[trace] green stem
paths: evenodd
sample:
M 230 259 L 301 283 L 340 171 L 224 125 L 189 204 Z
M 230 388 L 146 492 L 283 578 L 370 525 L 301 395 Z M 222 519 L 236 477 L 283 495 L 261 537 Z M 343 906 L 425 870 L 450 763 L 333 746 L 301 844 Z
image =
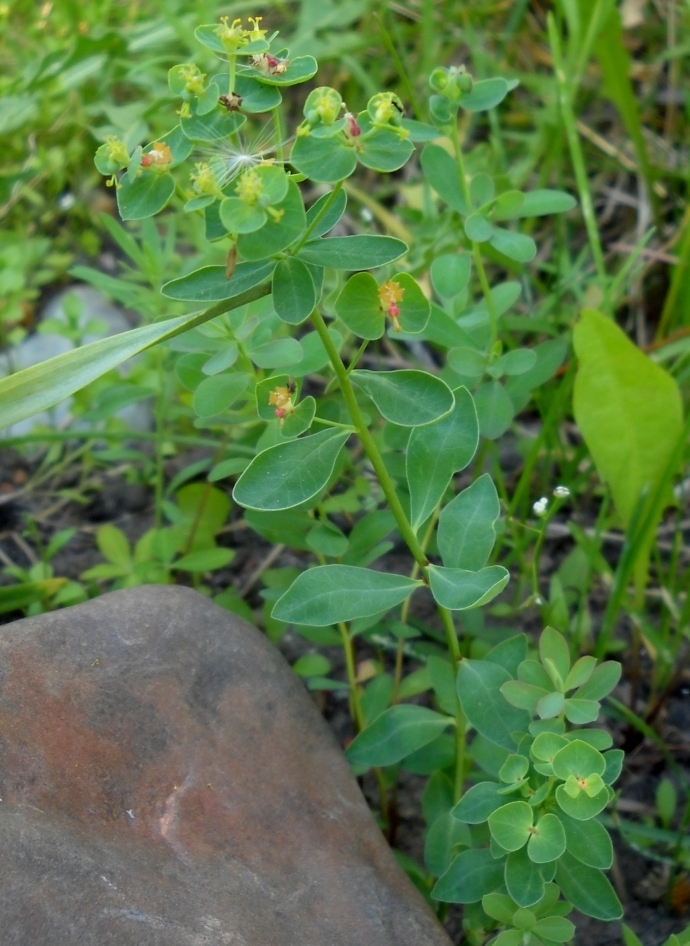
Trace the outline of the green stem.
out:
M 282 164 L 284 161 L 283 136 L 283 130 L 279 106 L 272 110 L 276 137 L 276 160 Z
M 498 319 L 488 279 L 482 258 L 480 244 L 471 240 L 473 257 L 483 295 L 486 303 L 490 325 L 492 346 L 496 341 L 498 333 Z M 452 138 L 463 197 L 469 213 L 472 206 L 463 155 L 458 132 L 457 121 L 454 121 L 452 127 Z
M 358 404 L 354 390 L 338 351 L 319 312 L 315 309 L 312 313 L 311 320 L 328 354 L 333 368 L 340 384 L 341 389 L 358 435 L 376 473 L 400 532 L 422 573 L 426 578 L 428 561 L 419 541 L 406 516 L 397 494 L 395 485 L 386 468 L 381 455 L 368 428 Z
M 356 678 L 356 672 L 354 654 L 351 639 L 346 626 L 343 622 L 339 622 L 338 627 L 342 642 L 346 665 L 346 672 L 350 689 L 350 697 L 352 709 L 352 714 L 355 724 L 357 732 L 365 728 L 365 722 L 361 708 L 358 685 Z
M 229 66 L 229 95 L 232 95 L 235 89 L 236 65 L 236 56 L 230 55 L 228 60 Z
M 582 212 L 592 254 L 602 290 L 606 281 L 606 271 L 604 259 L 584 157 L 577 130 L 576 120 L 573 109 L 570 83 L 565 71 L 561 43 L 554 17 L 548 14 L 548 30 L 553 59 L 559 102 L 574 171 L 580 196 Z

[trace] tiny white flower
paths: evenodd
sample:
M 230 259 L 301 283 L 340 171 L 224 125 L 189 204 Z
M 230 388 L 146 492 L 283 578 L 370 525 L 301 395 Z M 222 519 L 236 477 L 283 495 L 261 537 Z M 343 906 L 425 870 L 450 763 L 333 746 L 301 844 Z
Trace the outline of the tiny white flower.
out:
M 534 513 L 539 517 L 541 517 L 545 515 L 548 505 L 548 497 L 542 497 L 534 503 L 532 508 Z
M 363 207 L 360 211 L 360 216 L 363 221 L 367 223 L 373 222 L 374 216 L 371 210 L 367 207 Z
M 568 498 L 570 495 L 570 490 L 568 487 L 561 485 L 557 485 L 553 491 L 554 497 L 561 499 Z

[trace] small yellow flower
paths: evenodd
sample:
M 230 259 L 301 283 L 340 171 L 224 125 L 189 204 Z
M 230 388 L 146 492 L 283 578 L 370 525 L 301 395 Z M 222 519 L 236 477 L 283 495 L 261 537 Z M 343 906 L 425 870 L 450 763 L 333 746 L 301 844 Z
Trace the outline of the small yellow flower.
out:
M 212 196 L 216 197 L 223 196 L 217 180 L 216 174 L 212 167 L 207 163 L 196 163 L 195 170 L 190 174 L 190 179 L 194 193 L 198 196 Z
M 402 302 L 405 291 L 404 287 L 394 280 L 388 280 L 379 287 L 378 293 L 382 310 L 391 318 L 393 325 L 395 331 L 402 331 L 398 320 L 400 313 L 399 303 Z
M 280 419 L 281 424 L 288 414 L 294 412 L 295 408 L 292 399 L 292 393 L 287 386 L 278 386 L 269 393 L 269 406 L 275 406 L 275 415 Z
M 125 143 L 115 136 L 112 135 L 105 138 L 105 142 L 107 149 L 107 156 L 109 160 L 121 166 L 126 166 L 129 162 L 129 154 Z
M 260 176 L 255 169 L 250 168 L 240 175 L 235 191 L 239 198 L 250 205 L 255 205 L 263 192 L 264 186 Z
M 245 33 L 250 42 L 253 41 L 263 39 L 267 32 L 267 30 L 259 28 L 259 24 L 263 18 L 259 16 L 260 17 L 249 17 L 248 21 L 252 26 L 251 30 L 246 30 Z
M 201 73 L 195 63 L 190 63 L 180 67 L 180 75 L 184 81 L 186 91 L 195 95 L 201 95 L 203 91 L 204 87 L 205 74 Z
M 229 16 L 223 16 L 215 30 L 216 35 L 218 36 L 228 52 L 231 53 L 247 43 L 246 32 L 242 27 L 240 18 L 236 19 L 229 26 Z

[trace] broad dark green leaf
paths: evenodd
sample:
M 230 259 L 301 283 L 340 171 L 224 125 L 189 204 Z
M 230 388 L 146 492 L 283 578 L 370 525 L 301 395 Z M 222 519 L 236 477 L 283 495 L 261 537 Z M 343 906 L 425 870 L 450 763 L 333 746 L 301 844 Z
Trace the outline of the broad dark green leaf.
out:
M 326 487 L 331 476 L 341 449 L 348 437 L 349 433 L 331 429 L 304 438 L 271 447 L 254 458 L 235 484 L 233 495 L 236 502 L 243 507 L 263 511 L 275 511 L 293 508 L 320 495 Z M 316 623 L 327 624 L 332 622 L 326 621 Z
M 436 257 L 432 263 L 430 270 L 431 281 L 436 292 L 443 298 L 452 298 L 464 290 L 469 283 L 471 272 L 471 254 L 466 253 L 446 254 Z
M 435 876 L 442 876 L 461 847 L 471 847 L 471 839 L 469 831 L 466 825 L 452 816 L 450 812 L 446 812 L 435 821 L 428 831 L 424 851 L 424 861 L 429 871 Z
M 584 822 L 573 819 L 564 813 L 559 811 L 558 817 L 562 824 L 565 832 L 566 844 L 568 853 L 576 859 L 591 868 L 606 869 L 610 868 L 613 862 L 613 847 L 608 831 L 595 819 Z
M 431 742 L 452 722 L 450 717 L 444 716 L 425 707 L 408 704 L 401 704 L 387 709 L 358 735 L 347 750 L 347 756 L 352 763 L 379 767 L 392 765 Z
M 472 849 L 461 852 L 453 861 L 448 869 L 439 879 L 432 891 L 432 898 L 441 902 L 462 903 L 474 903 L 479 901 L 487 894 L 502 886 L 504 871 L 503 862 L 495 859 L 488 849 Z
M 435 423 L 415 428 L 409 439 L 406 458 L 407 480 L 410 492 L 411 523 L 415 531 L 429 517 L 439 503 L 450 483 L 452 476 L 466 467 L 474 455 L 478 444 L 478 424 L 472 396 L 465 387 L 454 390 L 455 405 L 448 416 Z
M 516 745 L 512 738 L 512 733 L 517 731 L 526 732 L 531 719 L 527 712 L 510 706 L 500 692 L 500 686 L 510 678 L 508 672 L 500 665 L 486 661 L 465 659 L 460 663 L 457 679 L 457 690 L 465 715 L 472 726 L 489 740 L 514 753 Z
M 484 111 L 493 108 L 503 100 L 510 90 L 510 85 L 504 78 L 497 77 L 475 82 L 471 92 L 462 96 L 459 101 L 460 107 L 467 111 L 476 112 Z
M 496 597 L 506 586 L 510 577 L 509 572 L 502 566 L 489 566 L 476 571 L 454 568 L 448 568 L 431 565 L 429 569 L 429 579 L 431 591 L 436 601 L 443 607 L 453 610 L 465 610 L 481 606 Z
M 360 272 L 355 274 L 346 282 L 335 303 L 335 309 L 338 316 L 345 325 L 357 336 L 364 339 L 374 340 L 379 338 L 383 335 L 385 328 L 385 315 L 382 311 L 377 282 L 369 272 Z
M 239 263 L 229 280 L 226 276 L 226 266 L 209 266 L 201 268 L 188 275 L 168 282 L 161 288 L 161 293 L 168 298 L 179 300 L 206 303 L 230 299 L 266 281 L 273 271 L 275 265 L 274 261 Z
M 321 266 L 326 266 L 347 271 L 367 270 L 374 269 L 396 260 L 408 252 L 407 244 L 396 238 L 385 236 L 365 234 L 321 239 L 306 244 L 297 255 L 306 262 Z
M 623 916 L 622 905 L 608 880 L 600 870 L 587 866 L 566 852 L 559 860 L 556 875 L 556 881 L 565 896 L 580 912 L 597 919 L 608 921 L 619 919 Z
M 400 603 L 414 591 L 421 583 L 402 576 L 374 571 L 370 569 L 344 565 L 327 565 L 310 569 L 300 575 L 274 607 L 273 617 L 282 621 L 310 626 L 324 626 L 384 612 Z M 302 441 L 294 441 L 290 446 Z
M 494 484 L 489 474 L 483 474 L 469 487 L 461 492 L 442 510 L 439 520 L 437 538 L 439 551 L 445 566 L 449 568 L 460 568 L 476 571 L 484 567 L 492 550 L 495 539 L 495 523 L 500 513 L 500 505 Z
M 503 785 L 496 782 L 486 782 L 477 783 L 467 791 L 453 809 L 452 813 L 455 818 L 467 824 L 479 824 L 485 822 L 492 813 L 505 804 L 505 796 L 499 793 Z
M 193 404 L 195 412 L 202 417 L 208 417 L 223 411 L 235 402 L 238 398 L 247 388 L 250 378 L 249 374 L 236 372 L 229 374 L 220 374 L 205 378 L 198 386 L 195 391 Z
M 453 393 L 447 385 L 438 378 L 423 371 L 403 369 L 392 371 L 380 372 L 357 370 L 350 373 L 351 381 L 367 394 L 385 419 L 404 427 L 414 427 L 432 423 L 448 415 L 453 409 L 455 402 Z
M 155 215 L 165 207 L 175 191 L 174 178 L 169 173 L 161 174 L 151 171 L 145 171 L 131 183 L 128 175 L 125 175 L 117 189 L 117 197 L 118 209 L 123 220 L 139 220 Z
M 509 854 L 505 865 L 505 882 L 509 894 L 518 905 L 524 908 L 532 907 L 543 897 L 545 884 L 541 866 L 530 860 L 526 847 Z
M 289 162 L 301 173 L 313 181 L 324 183 L 335 183 L 350 176 L 356 168 L 357 160 L 354 149 L 343 142 L 340 136 L 323 138 L 311 135 L 307 136 L 298 136 L 293 146 Z
M 459 213 L 465 215 L 469 212 L 464 196 L 457 164 L 453 157 L 444 149 L 437 145 L 431 144 L 425 147 L 422 153 L 421 162 L 424 175 L 429 184 L 442 200 Z
M 287 257 L 277 263 L 273 276 L 273 302 L 276 313 L 286 323 L 296 325 L 300 324 L 308 318 L 312 311 L 316 302 L 316 292 L 310 271 L 304 263 L 293 257 Z

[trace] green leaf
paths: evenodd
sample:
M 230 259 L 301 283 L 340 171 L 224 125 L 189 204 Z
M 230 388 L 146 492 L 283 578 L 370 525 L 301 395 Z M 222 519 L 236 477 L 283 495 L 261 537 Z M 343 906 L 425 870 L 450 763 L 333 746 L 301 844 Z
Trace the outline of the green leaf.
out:
M 565 715 L 568 721 L 576 725 L 584 725 L 597 720 L 600 710 L 600 706 L 598 702 L 575 699 L 567 699 L 564 703 L 564 709 Z
M 533 822 L 533 809 L 525 801 L 515 801 L 502 806 L 491 813 L 488 818 L 488 823 L 492 836 L 505 851 L 517 851 L 525 845 L 530 837 L 530 832 Z
M 536 255 L 537 249 L 536 244 L 532 238 L 524 234 L 497 227 L 493 227 L 489 242 L 494 249 L 511 259 L 523 263 L 530 262 Z
M 176 570 L 195 573 L 212 571 L 223 567 L 231 562 L 235 556 L 234 550 L 226 548 L 211 548 L 196 551 L 184 556 L 173 563 L 172 567 Z
M 505 882 L 510 896 L 519 906 L 527 908 L 537 903 L 543 897 L 545 884 L 541 866 L 530 860 L 526 848 L 524 848 L 509 853 L 505 866 Z
M 519 681 L 513 680 L 509 680 L 501 686 L 501 693 L 511 705 L 526 710 L 532 714 L 536 712 L 537 703 L 545 696 L 547 695 L 547 691 L 539 687 Z
M 399 273 L 391 278 L 403 291 L 404 295 L 398 307 L 399 311 L 398 321 L 400 330 L 408 334 L 419 334 L 424 330 L 428 322 L 430 314 L 430 305 L 416 280 L 408 273 Z
M 559 860 L 556 875 L 556 881 L 566 898 L 581 912 L 596 919 L 609 921 L 621 919 L 623 912 L 620 902 L 609 882 L 601 871 L 585 865 L 566 852 Z
M 533 758 L 542 761 L 551 763 L 556 754 L 563 748 L 569 744 L 566 738 L 555 733 L 547 732 L 541 732 L 535 739 L 531 747 L 531 754 Z
M 624 946 L 643 946 L 642 942 L 630 928 L 623 924 L 622 927 Z M 667 946 L 671 946 L 670 942 L 664 945 Z
M 243 72 L 252 73 L 259 82 L 268 85 L 285 87 L 301 83 L 311 79 L 316 73 L 318 69 L 317 61 L 312 56 L 304 55 L 290 60 L 284 73 L 267 74 L 257 69 L 252 70 L 241 67 Z
M 502 885 L 504 867 L 502 862 L 495 860 L 489 849 L 471 849 L 462 852 L 453 860 L 448 869 L 438 880 L 431 893 L 432 898 L 441 902 L 462 903 L 475 903 Z
M 347 538 L 337 526 L 326 519 L 319 522 L 307 533 L 306 542 L 313 551 L 329 557 L 338 557 L 346 551 L 348 544 Z
M 409 134 L 409 140 L 413 142 L 424 142 L 431 141 L 441 136 L 441 133 L 434 126 L 412 119 L 402 118 L 401 125 Z
M 565 681 L 565 691 L 567 692 L 572 689 L 582 686 L 591 676 L 597 664 L 596 658 L 592 656 L 585 656 L 578 659 L 569 672 Z
M 605 661 L 598 666 L 587 681 L 578 689 L 575 695 L 578 700 L 599 701 L 609 694 L 615 687 L 620 679 L 622 668 L 620 663 L 616 661 Z
M 310 135 L 306 136 L 298 136 L 293 146 L 289 161 L 295 169 L 313 181 L 321 183 L 335 183 L 350 176 L 356 168 L 357 160 L 354 148 L 345 144 L 340 136 L 323 138 Z
M 246 123 L 246 117 L 238 112 L 231 112 L 219 105 L 209 112 L 202 115 L 197 114 L 195 103 L 191 108 L 192 114 L 188 117 L 182 118 L 180 122 L 182 130 L 186 137 L 193 141 L 210 142 L 223 140 L 238 131 Z
M 306 244 L 297 255 L 306 262 L 346 271 L 368 270 L 380 267 L 396 260 L 408 252 L 408 245 L 396 238 L 377 235 L 354 235 L 315 240 Z
M 186 331 L 218 314 L 211 310 L 204 313 L 195 313 L 141 327 L 83 346 L 11 375 L 0 381 L 0 429 L 4 429 L 24 419 L 54 406 L 94 380 L 153 345 Z M 259 288 L 235 300 L 238 306 L 251 301 L 264 294 Z
M 447 362 L 450 368 L 463 378 L 471 379 L 473 383 L 479 380 L 486 370 L 488 361 L 486 355 L 476 349 L 468 347 L 452 348 L 447 354 Z
M 400 704 L 386 710 L 359 734 L 347 749 L 347 756 L 351 763 L 378 767 L 392 765 L 431 742 L 453 721 L 449 718 L 424 707 L 408 704 Z
M 525 195 L 519 191 L 515 190 L 509 190 L 499 195 L 495 200 L 490 210 L 490 216 L 493 221 L 501 221 L 515 218 L 520 216 L 520 212 L 525 202 Z
M 480 433 L 488 439 L 495 440 L 503 434 L 511 424 L 514 414 L 513 404 L 504 386 L 496 381 L 492 381 L 482 385 L 474 394 L 474 399 L 479 423 Z
M 478 425 L 472 397 L 465 387 L 454 390 L 455 404 L 450 414 L 438 422 L 413 429 L 408 444 L 406 458 L 406 470 L 410 496 L 410 514 L 412 527 L 416 530 L 432 513 L 448 488 L 453 475 L 466 467 L 476 452 L 478 441 Z M 465 504 L 464 514 L 477 512 L 477 500 L 481 502 L 481 486 L 478 494 L 476 490 L 469 507 Z M 447 525 L 445 534 L 448 539 L 448 526 L 451 519 L 457 520 L 457 515 L 446 513 L 460 497 L 456 497 L 444 510 Z M 457 567 L 480 568 L 485 564 L 485 558 L 477 565 L 453 562 Z M 455 539 L 455 549 L 467 540 L 467 535 Z M 476 523 L 468 527 L 476 532 Z M 489 551 L 493 545 L 493 529 Z M 442 528 L 439 523 L 439 540 Z M 450 528 L 458 524 L 454 521 Z
M 511 784 L 520 781 L 524 778 L 529 769 L 529 759 L 522 755 L 516 754 L 510 754 L 503 764 L 499 772 L 499 777 L 502 783 Z
M 327 565 L 310 569 L 300 575 L 274 607 L 273 617 L 282 621 L 310 626 L 324 626 L 384 612 L 400 603 L 412 593 L 421 583 L 402 576 L 346 565 Z
M 390 173 L 399 169 L 406 163 L 414 152 L 414 147 L 410 139 L 401 139 L 397 133 L 385 129 L 378 130 L 370 137 L 361 140 L 361 145 L 356 153 L 358 161 L 364 166 L 383 173 Z M 361 113 L 357 120 L 364 134 L 371 128 L 371 121 L 367 113 Z
M 462 797 L 452 810 L 453 817 L 467 824 L 480 824 L 487 820 L 492 813 L 505 804 L 505 797 L 500 794 L 501 785 L 494 782 L 480 782 L 469 789 Z
M 250 233 L 260 229 L 268 219 L 266 209 L 257 205 L 251 205 L 237 197 L 227 197 L 220 203 L 220 220 L 227 231 L 234 234 Z
M 566 848 L 566 838 L 563 826 L 557 816 L 551 813 L 546 813 L 539 820 L 535 826 L 533 834 L 529 837 L 527 852 L 530 859 L 534 862 L 540 864 L 554 861 L 560 857 Z
M 531 931 L 537 936 L 541 937 L 546 940 L 559 943 L 565 943 L 571 940 L 576 931 L 575 925 L 564 917 L 556 916 L 550 916 L 537 921 Z
M 526 732 L 531 716 L 522 710 L 511 707 L 500 693 L 499 687 L 510 678 L 508 672 L 500 665 L 486 661 L 463 659 L 460 664 L 457 677 L 457 690 L 465 715 L 472 726 L 489 740 L 513 752 L 516 748 L 511 733 L 518 731 Z
M 438 877 L 445 873 L 460 847 L 471 848 L 471 839 L 469 831 L 466 825 L 452 816 L 451 812 L 446 812 L 435 821 L 428 831 L 424 851 L 424 860 L 429 872 Z
M 509 572 L 502 566 L 491 566 L 475 571 L 429 565 L 429 579 L 431 591 L 436 601 L 443 607 L 453 610 L 465 610 L 481 606 L 496 597 L 506 586 L 510 577 Z
M 444 202 L 464 216 L 469 212 L 467 205 L 464 198 L 457 163 L 449 153 L 438 145 L 430 144 L 425 147 L 422 153 L 421 162 L 424 175 L 429 184 Z
M 613 862 L 613 846 L 608 832 L 596 819 L 591 819 L 585 822 L 571 818 L 563 812 L 558 815 L 564 829 L 568 853 L 581 862 L 593 868 L 606 869 L 610 868 Z
M 608 752 L 604 753 L 604 757 L 606 765 L 602 778 L 605 784 L 610 785 L 614 783 L 620 775 L 625 755 L 623 750 L 614 749 Z M 665 783 L 662 781 L 662 785 Z
M 489 474 L 483 474 L 444 507 L 439 518 L 437 538 L 438 546 L 444 565 L 449 568 L 458 568 L 476 571 L 482 568 L 487 562 L 495 541 L 495 523 L 500 513 L 500 505 L 494 484 Z M 455 392 L 459 403 L 459 392 Z
M 492 376 L 497 378 L 503 375 L 514 376 L 522 375 L 532 369 L 536 362 L 537 358 L 535 352 L 531 349 L 519 348 L 508 352 L 501 357 L 489 368 L 489 372 Z
M 471 273 L 471 254 L 466 253 L 446 254 L 436 257 L 431 265 L 430 274 L 433 287 L 440 297 L 449 299 L 458 295 L 468 286 Z
M 610 485 L 616 507 L 624 523 L 628 525 L 644 489 L 654 491 L 660 482 L 681 435 L 683 426 L 681 397 L 677 382 L 662 368 L 653 362 L 632 343 L 614 321 L 593 310 L 585 310 L 574 329 L 574 344 L 579 363 L 573 398 L 575 417 L 601 478 Z
M 526 658 L 528 642 L 525 634 L 521 633 L 505 639 L 495 646 L 485 655 L 484 659 L 490 662 L 496 663 L 503 667 L 511 676 L 515 676 L 519 665 Z
M 385 328 L 385 315 L 382 311 L 377 282 L 371 274 L 366 272 L 360 272 L 350 277 L 341 291 L 335 303 L 335 309 L 338 316 L 348 329 L 360 338 L 372 340 L 378 339 L 383 335 Z
M 349 433 L 331 429 L 300 439 L 271 447 L 254 458 L 235 484 L 233 496 L 237 503 L 246 508 L 262 511 L 275 511 L 293 508 L 319 496 L 326 488 L 343 445 L 348 438 Z M 333 623 L 327 621 L 320 624 Z
M 174 178 L 168 173 L 162 174 L 152 171 L 145 171 L 132 182 L 128 174 L 124 176 L 116 191 L 118 209 L 123 220 L 140 220 L 154 215 L 161 211 L 167 204 L 174 192 L 175 186 Z
M 257 367 L 264 369 L 272 369 L 290 367 L 301 362 L 304 354 L 301 344 L 296 339 L 289 337 L 277 338 L 256 346 L 252 346 L 247 349 L 247 355 Z
M 111 524 L 107 524 L 99 527 L 96 538 L 97 546 L 106 559 L 110 562 L 117 565 L 128 566 L 132 565 L 132 558 L 129 541 L 121 530 Z
M 475 82 L 471 92 L 462 96 L 459 101 L 460 107 L 467 111 L 476 112 L 488 110 L 501 103 L 510 90 L 508 82 L 504 78 L 496 77 L 490 79 L 482 80 Z
M 331 202 L 329 207 L 317 224 L 311 235 L 312 240 L 325 234 L 335 227 L 344 214 L 347 204 L 347 194 L 342 188 Z M 309 226 L 318 215 L 322 208 L 331 198 L 330 191 L 317 199 L 307 212 L 307 222 Z
M 482 900 L 482 907 L 487 915 L 503 924 L 511 924 L 513 916 L 516 911 L 516 905 L 512 899 L 505 894 L 493 893 L 488 893 Z
M 199 269 L 188 275 L 168 282 L 162 287 L 161 292 L 166 297 L 178 300 L 207 303 L 234 298 L 266 281 L 275 267 L 275 261 L 240 262 L 229 280 L 226 276 L 226 266 L 209 266 Z
M 570 654 L 567 642 L 561 633 L 551 627 L 546 627 L 540 636 L 539 645 L 539 653 L 542 664 L 546 665 L 546 660 L 551 660 L 559 674 L 562 682 L 566 681 L 570 668 Z
M 542 189 L 529 192 L 524 194 L 524 200 L 520 209 L 519 216 L 524 218 L 566 212 L 576 206 L 576 199 L 566 192 L 555 190 Z
M 580 739 L 575 739 L 559 750 L 553 758 L 554 771 L 558 778 L 565 780 L 571 775 L 579 779 L 584 779 L 594 774 L 602 776 L 605 769 L 605 759 L 600 752 Z
M 491 223 L 483 214 L 477 212 L 469 215 L 464 222 L 464 231 L 469 240 L 480 243 L 488 241 L 491 237 L 494 229 Z
M 211 416 L 220 413 L 233 404 L 246 389 L 251 377 L 245 373 L 233 373 L 231 374 L 220 374 L 209 377 L 202 381 L 196 389 L 193 404 L 195 412 L 202 417 Z
M 385 419 L 400 426 L 413 427 L 432 423 L 447 415 L 452 411 L 455 401 L 453 393 L 447 385 L 438 378 L 424 371 L 403 369 L 381 372 L 355 370 L 350 373 L 351 381 L 367 394 Z
M 541 719 L 549 719 L 560 715 L 563 711 L 565 702 L 562 692 L 551 692 L 540 698 L 536 706 L 536 710 Z
M 301 194 L 294 180 L 289 180 L 287 195 L 273 208 L 283 215 L 277 220 L 270 216 L 264 226 L 255 232 L 240 234 L 237 244 L 238 251 L 245 260 L 263 260 L 267 257 L 281 252 L 301 235 L 306 228 L 306 215 Z
M 593 797 L 589 797 L 586 792 L 582 791 L 574 798 L 569 795 L 564 784 L 560 784 L 556 791 L 556 799 L 560 808 L 573 819 L 581 821 L 588 821 L 600 813 L 607 806 L 609 799 L 608 789 L 604 786 L 600 792 Z

